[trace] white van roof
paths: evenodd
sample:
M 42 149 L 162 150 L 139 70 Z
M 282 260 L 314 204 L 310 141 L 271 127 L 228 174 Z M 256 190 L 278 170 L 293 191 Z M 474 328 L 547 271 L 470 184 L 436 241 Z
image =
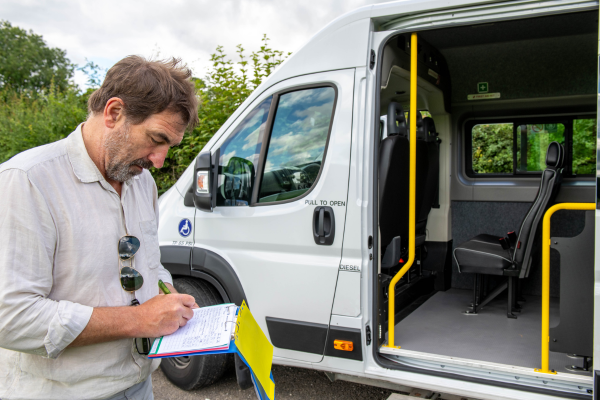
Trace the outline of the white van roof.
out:
M 363 66 L 367 65 L 369 56 L 369 32 L 371 23 L 380 26 L 400 18 L 425 12 L 440 11 L 445 9 L 502 2 L 507 2 L 495 0 L 404 0 L 361 7 L 355 10 L 342 15 L 331 22 L 318 32 L 302 47 L 288 58 L 263 84 L 267 87 L 275 83 L 291 77 L 318 72 Z
M 581 3 L 589 3 L 589 1 L 581 0 L 551 1 L 520 0 L 509 2 L 502 0 L 403 0 L 362 7 L 338 17 L 319 31 L 303 46 L 282 63 L 244 102 L 219 130 L 226 129 L 246 108 L 252 101 L 268 88 L 277 83 L 293 77 L 320 72 L 367 66 L 369 60 L 371 23 L 376 31 L 393 30 L 414 25 L 421 31 L 424 24 L 444 19 L 446 26 L 465 22 L 465 16 L 476 23 L 483 23 L 488 19 L 494 19 L 496 7 L 493 3 L 500 3 L 503 9 L 511 8 L 512 2 L 519 17 L 525 18 L 531 14 L 552 13 L 563 11 L 571 7 L 581 7 Z M 453 21 L 454 13 L 444 13 L 444 10 L 457 10 L 481 5 L 478 11 L 462 12 L 462 21 Z M 212 145 L 213 139 L 208 143 L 207 150 Z M 431 16 L 431 12 L 437 12 L 435 17 Z M 420 18 L 418 14 L 429 14 Z

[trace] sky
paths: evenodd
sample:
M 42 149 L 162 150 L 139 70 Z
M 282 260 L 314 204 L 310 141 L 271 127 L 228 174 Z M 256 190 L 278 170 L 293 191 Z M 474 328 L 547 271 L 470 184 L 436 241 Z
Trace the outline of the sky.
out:
M 173 56 L 181 58 L 190 66 L 197 77 L 204 77 L 210 65 L 210 56 L 218 45 L 224 46 L 225 53 L 235 62 L 236 44 L 242 44 L 248 55 L 260 47 L 263 34 L 269 36 L 271 48 L 288 52 L 295 52 L 317 32 L 338 16 L 362 6 L 382 2 L 382 0 L 188 0 L 146 0 L 142 1 L 116 0 L 88 1 L 82 0 L 1 0 L 0 5 L 0 18 L 8 21 L 15 25 L 42 35 L 48 45 L 66 50 L 68 59 L 82 67 L 89 59 L 105 70 L 127 55 L 135 54 L 148 57 L 163 58 Z M 74 81 L 85 88 L 87 77 L 77 70 Z

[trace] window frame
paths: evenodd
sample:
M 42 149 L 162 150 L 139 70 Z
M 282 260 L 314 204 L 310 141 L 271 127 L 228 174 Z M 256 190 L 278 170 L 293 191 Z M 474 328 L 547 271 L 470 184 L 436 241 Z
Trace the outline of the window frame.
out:
M 332 82 L 325 81 L 322 82 L 296 86 L 273 93 L 265 97 L 272 97 L 265 128 L 263 141 L 256 166 L 255 175 L 249 207 L 266 206 L 289 203 L 300 200 L 312 192 L 317 185 L 321 177 L 326 160 L 330 141 L 333 124 L 336 114 L 338 99 L 338 87 Z M 283 95 L 298 91 L 310 89 L 324 88 L 325 87 L 331 87 L 334 91 L 334 95 L 331 119 L 328 128 L 323 157 L 320 170 L 315 180 L 310 188 L 301 195 L 290 199 L 268 202 L 258 202 L 258 198 L 262 181 L 266 159 L 271 138 L 273 126 L 279 102 L 279 98 Z M 221 153 L 221 148 L 227 140 L 226 138 L 215 151 L 213 156 L 217 161 L 217 165 Z M 216 166 L 214 173 L 215 177 L 214 181 L 217 181 L 218 166 Z M 234 132 L 238 125 L 234 125 L 227 138 Z M 217 206 L 222 208 L 237 207 L 235 206 Z M 259 101 L 253 109 L 265 99 Z
M 518 126 L 536 124 L 559 123 L 565 126 L 564 136 L 565 140 L 564 145 L 565 149 L 564 172 L 563 176 L 566 178 L 590 178 L 596 176 L 593 174 L 581 174 L 573 175 L 572 171 L 573 159 L 573 121 L 577 119 L 597 119 L 597 115 L 591 111 L 571 114 L 523 116 L 505 117 L 479 117 L 466 120 L 463 126 L 463 132 L 465 140 L 465 175 L 469 178 L 479 180 L 500 178 L 519 179 L 535 177 L 540 177 L 543 171 L 518 171 L 517 159 L 518 137 Z M 482 124 L 497 124 L 500 123 L 513 123 L 513 132 L 512 155 L 513 155 L 512 172 L 508 173 L 478 173 L 473 170 L 473 141 L 472 130 L 474 126 Z

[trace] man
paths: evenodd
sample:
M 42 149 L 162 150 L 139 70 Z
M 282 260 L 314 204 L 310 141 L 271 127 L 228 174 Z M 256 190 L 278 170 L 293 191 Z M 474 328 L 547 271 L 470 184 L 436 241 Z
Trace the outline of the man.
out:
M 161 264 L 157 235 L 158 213 L 156 186 L 147 168 L 162 166 L 169 147 L 180 143 L 186 129 L 192 129 L 198 122 L 196 97 L 190 71 L 176 60 L 160 62 L 130 55 L 110 69 L 101 88 L 89 97 L 89 118 L 65 139 L 21 153 L 0 166 L 0 351 L 0 399 L 153 399 L 150 374 L 160 363 L 138 353 L 134 338 L 153 338 L 172 333 L 193 316 L 194 297 L 175 292 L 170 274 Z M 139 239 L 139 248 L 133 258 L 119 257 L 118 242 L 126 235 Z M 125 291 L 127 273 L 132 269 L 143 278 L 143 285 L 133 291 Z M 159 295 L 158 279 L 164 280 L 173 295 Z

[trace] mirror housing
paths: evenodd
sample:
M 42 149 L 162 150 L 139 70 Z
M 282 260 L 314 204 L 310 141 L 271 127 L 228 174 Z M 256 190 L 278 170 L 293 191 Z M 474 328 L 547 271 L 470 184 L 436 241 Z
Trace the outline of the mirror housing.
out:
M 193 192 L 193 196 L 195 207 L 203 211 L 212 212 L 212 192 L 213 182 L 211 156 L 210 150 L 200 153 L 196 159 L 196 162 L 194 171 Z

